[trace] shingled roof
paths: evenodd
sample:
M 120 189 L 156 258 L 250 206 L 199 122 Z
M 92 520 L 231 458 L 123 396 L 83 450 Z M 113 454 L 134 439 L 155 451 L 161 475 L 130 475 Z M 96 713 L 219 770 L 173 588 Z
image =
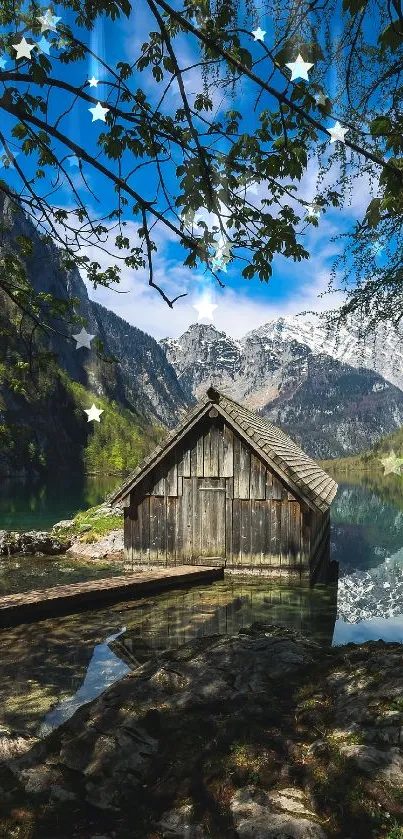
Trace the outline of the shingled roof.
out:
M 285 433 L 267 420 L 235 402 L 224 394 L 210 387 L 205 397 L 190 410 L 183 421 L 145 458 L 119 488 L 108 497 L 109 503 L 113 504 L 123 499 L 132 489 L 176 444 L 209 410 L 213 405 L 227 421 L 242 436 L 297 494 L 301 496 L 310 506 L 323 512 L 327 511 L 336 494 L 338 486 L 336 482 Z

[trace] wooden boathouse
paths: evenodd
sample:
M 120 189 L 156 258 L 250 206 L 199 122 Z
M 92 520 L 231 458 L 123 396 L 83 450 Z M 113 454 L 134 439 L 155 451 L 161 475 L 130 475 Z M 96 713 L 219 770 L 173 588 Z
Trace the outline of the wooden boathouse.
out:
M 126 559 L 137 565 L 170 566 L 187 564 L 196 565 L 224 565 L 229 570 L 266 570 L 273 574 L 300 574 L 311 582 L 323 560 L 329 540 L 330 516 L 329 508 L 337 490 L 337 483 L 280 429 L 210 386 L 205 397 L 192 408 L 185 418 L 108 499 L 112 503 L 124 503 L 124 539 Z

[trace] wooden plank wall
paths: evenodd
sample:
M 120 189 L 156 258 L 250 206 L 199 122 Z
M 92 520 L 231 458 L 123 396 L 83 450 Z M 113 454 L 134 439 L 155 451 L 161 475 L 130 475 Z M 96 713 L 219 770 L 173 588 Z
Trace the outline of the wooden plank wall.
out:
M 323 527 L 322 516 L 314 515 L 286 487 L 283 483 L 233 431 L 219 418 L 202 423 L 182 440 L 171 454 L 143 483 L 136 491 L 136 498 L 131 496 L 131 505 L 125 512 L 125 555 L 133 560 L 167 565 L 196 562 L 198 556 L 208 553 L 209 543 L 203 536 L 207 526 L 196 521 L 197 494 L 204 479 L 221 478 L 220 484 L 226 489 L 219 523 L 225 530 L 227 566 L 294 565 L 308 560 L 313 543 L 319 539 Z M 217 512 L 211 504 L 211 518 Z

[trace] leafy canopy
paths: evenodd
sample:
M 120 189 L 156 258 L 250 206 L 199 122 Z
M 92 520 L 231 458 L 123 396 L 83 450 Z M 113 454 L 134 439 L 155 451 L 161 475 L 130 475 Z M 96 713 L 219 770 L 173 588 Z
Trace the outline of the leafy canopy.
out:
M 46 9 L 31 0 L 25 13 L 20 2 L 3 1 L 0 11 L 0 23 L 7 31 L 0 36 L 0 49 L 11 57 L 14 69 L 0 70 L 2 89 L 0 108 L 15 120 L 11 133 L 23 153 L 17 159 L 0 123 L 6 170 L 11 159 L 21 181 L 20 202 L 48 237 L 64 247 L 59 256 L 64 268 L 81 267 L 95 286 L 119 283 L 120 267 L 116 264 L 101 272 L 99 263 L 77 253 L 88 241 L 88 228 L 98 247 L 109 227 L 92 220 L 72 181 L 67 157 L 77 155 L 83 184 L 89 188 L 84 172 L 95 169 L 114 187 L 117 205 L 100 221 L 117 219 L 115 247 L 130 253 L 118 258 L 134 270 L 148 268 L 149 281 L 171 308 L 183 292 L 171 299 L 155 281 L 153 259 L 156 248 L 152 230 L 165 225 L 184 247 L 184 264 L 192 269 L 201 265 L 223 286 L 214 257 L 225 243 L 227 259 L 239 262 L 243 278 L 269 282 L 275 253 L 297 262 L 310 257 L 304 243 L 308 227 L 320 224 L 317 217 L 298 193 L 298 185 L 312 159 L 319 161 L 315 206 L 323 215 L 329 207 L 341 207 L 358 176 L 366 176 L 375 189 L 364 216 L 344 238 L 344 248 L 334 265 L 329 291 L 339 283 L 347 290 L 346 303 L 333 315 L 338 323 L 354 311 L 363 314 L 370 324 L 387 319 L 397 325 L 402 315 L 403 132 L 401 71 L 403 32 L 401 0 L 296 0 L 266 0 L 261 20 L 270 20 L 273 28 L 264 41 L 255 42 L 251 33 L 259 26 L 259 17 L 252 0 L 241 11 L 235 0 L 182 0 L 177 9 L 165 0 L 143 0 L 154 24 L 133 63 L 122 61 L 107 69 L 102 104 L 109 109 L 97 140 L 100 154 L 94 155 L 63 132 L 61 119 L 80 99 L 87 109 L 96 105 L 99 97 L 85 80 L 79 87 L 70 83 L 66 65 L 85 59 L 91 51 L 61 19 L 56 31 L 46 33 L 59 54 L 51 59 L 35 48 L 30 59 L 15 59 L 16 32 L 32 40 L 41 37 L 39 17 Z M 55 318 L 66 318 L 65 302 L 43 299 L 25 284 L 20 261 L 12 272 L 3 257 L 0 264 L 0 288 L 42 329 L 56 328 Z M 129 17 L 133 8 L 127 0 L 100 0 L 96 3 L 62 0 L 59 6 L 73 10 L 77 27 L 91 31 L 97 16 Z M 185 35 L 199 46 L 202 87 L 193 98 L 186 92 L 186 71 L 178 46 Z M 68 183 L 77 206 L 69 214 L 38 191 L 48 166 L 55 174 L 55 191 L 61 181 Z M 213 98 L 216 91 L 230 92 L 234 99 L 243 84 L 248 93 L 244 114 L 234 108 L 214 113 Z M 308 81 L 292 80 L 285 65 L 299 54 L 314 65 Z M 57 119 L 49 118 L 49 93 L 69 95 L 69 108 Z M 139 223 L 138 242 L 132 244 L 124 233 L 123 213 L 130 212 Z M 329 143 L 333 119 L 349 130 L 344 142 Z M 36 176 L 28 180 L 22 157 L 37 156 Z M 156 108 L 146 91 L 150 75 L 161 92 Z M 374 244 L 385 248 L 387 261 L 382 268 L 374 260 Z M 179 107 L 166 105 L 168 89 L 177 88 Z M 338 77 L 332 100 L 326 93 L 331 72 Z M 256 201 L 246 187 L 253 181 L 260 189 Z M 15 194 L 2 179 L 0 189 L 10 195 Z M 208 222 L 196 219 L 199 211 L 210 214 Z M 74 215 L 83 226 L 72 226 Z M 143 73 L 148 81 L 141 87 Z

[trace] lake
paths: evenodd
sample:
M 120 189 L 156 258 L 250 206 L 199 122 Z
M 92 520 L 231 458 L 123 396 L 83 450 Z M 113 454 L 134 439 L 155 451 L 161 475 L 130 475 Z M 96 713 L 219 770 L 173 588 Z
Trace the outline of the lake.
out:
M 27 481 L 14 478 L 2 478 L 0 488 L 0 529 L 21 531 L 36 530 L 47 530 L 60 520 L 73 518 L 76 513 L 102 503 L 110 492 L 122 482 L 121 476 L 86 476 L 61 474 L 45 482 L 40 478 Z
M 0 727 L 40 737 L 68 718 L 78 706 L 97 696 L 112 683 L 149 658 L 200 635 L 234 633 L 253 621 L 291 626 L 327 646 L 377 639 L 403 642 L 403 479 L 395 475 L 340 476 L 334 473 L 340 489 L 332 506 L 331 557 L 339 562 L 339 582 L 332 585 L 317 585 L 312 590 L 295 582 L 276 582 L 263 578 L 230 576 L 211 585 L 173 591 L 92 611 L 0 631 Z M 84 484 L 23 485 L 12 482 L 2 491 L 0 503 L 0 528 L 44 529 L 62 518 L 71 518 L 78 510 L 101 502 L 121 479 L 112 478 L 104 481 L 90 479 Z M 16 590 L 120 573 L 119 564 L 78 563 L 68 558 L 2 557 L 0 561 L 0 591 Z

